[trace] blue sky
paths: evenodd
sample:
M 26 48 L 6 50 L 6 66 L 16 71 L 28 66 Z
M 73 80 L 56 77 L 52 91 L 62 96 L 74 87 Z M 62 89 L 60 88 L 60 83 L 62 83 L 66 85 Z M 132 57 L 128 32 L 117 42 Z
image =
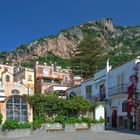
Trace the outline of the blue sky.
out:
M 119 25 L 127 25 L 125 26 L 134 25 L 140 25 L 140 0 L 0 0 L 0 51 L 6 51 L 15 49 L 19 45 L 31 42 L 31 41 L 47 35 L 55 34 L 59 33 L 60 30 L 72 27 L 72 26 L 76 25 L 95 19 L 100 19 L 105 17 L 109 17 L 113 18 L 114 24 Z

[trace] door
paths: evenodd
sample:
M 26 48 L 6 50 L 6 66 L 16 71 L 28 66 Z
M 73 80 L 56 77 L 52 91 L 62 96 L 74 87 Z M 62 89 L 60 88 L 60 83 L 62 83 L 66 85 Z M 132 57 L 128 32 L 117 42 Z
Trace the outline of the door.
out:
M 139 131 L 140 129 L 140 109 L 139 107 L 137 114 L 137 127 Z
M 117 128 L 117 110 L 113 110 L 112 113 L 112 127 Z

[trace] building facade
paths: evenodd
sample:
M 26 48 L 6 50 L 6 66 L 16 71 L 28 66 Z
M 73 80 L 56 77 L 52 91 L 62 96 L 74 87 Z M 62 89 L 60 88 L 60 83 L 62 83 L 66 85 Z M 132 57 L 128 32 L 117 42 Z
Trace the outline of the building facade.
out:
M 59 66 L 54 66 L 53 64 L 49 66 L 45 65 L 46 64 L 42 65 L 36 64 L 35 67 L 35 92 L 38 93 L 45 93 L 50 92 L 56 90 L 65 90 L 69 87 L 71 86 L 71 82 L 70 71 L 69 69 L 63 69 Z
M 108 89 L 106 96 L 107 101 L 106 110 L 106 114 L 107 120 L 106 124 L 107 126 L 111 126 L 113 128 L 132 129 L 136 129 L 136 128 L 140 130 L 140 106 L 139 102 L 140 98 L 140 72 L 139 69 L 137 75 L 139 80 L 138 79 L 137 84 L 133 85 L 136 86 L 134 91 L 131 92 L 132 96 L 131 94 L 131 99 L 129 93 L 129 88 L 131 88 L 132 83 L 134 80 L 130 78 L 133 77 L 135 74 L 135 70 L 137 66 L 138 70 L 140 67 L 140 63 L 139 65 L 140 59 L 140 58 L 137 58 L 124 64 L 116 68 L 110 70 L 107 75 Z
M 0 111 L 3 117 L 3 122 L 7 119 L 13 120 L 17 120 L 21 122 L 25 122 L 27 121 L 32 122 L 33 114 L 32 112 L 32 108 L 27 102 L 22 95 L 24 94 L 28 94 L 33 95 L 34 93 L 33 91 L 34 87 L 31 88 L 25 84 L 20 81 L 23 80 L 28 81 L 28 78 L 27 80 L 26 76 L 20 80 L 15 80 L 16 78 L 16 74 L 15 67 L 10 66 L 6 65 L 0 65 Z M 20 72 L 20 69 L 19 70 Z
M 67 91 L 67 95 L 68 97 L 73 96 L 81 96 L 88 100 L 92 102 L 101 101 L 98 99 L 99 100 L 94 100 L 94 98 L 96 94 L 96 92 L 94 90 L 94 78 L 92 78 L 84 81 L 79 85 L 72 87 L 68 89 L 67 89 L 66 93 Z M 86 116 L 89 116 L 96 119 L 96 120 L 100 120 L 98 119 L 103 118 L 104 120 L 104 106 L 101 104 L 100 104 L 95 108 L 94 108 L 92 112 L 88 112 L 87 111 Z

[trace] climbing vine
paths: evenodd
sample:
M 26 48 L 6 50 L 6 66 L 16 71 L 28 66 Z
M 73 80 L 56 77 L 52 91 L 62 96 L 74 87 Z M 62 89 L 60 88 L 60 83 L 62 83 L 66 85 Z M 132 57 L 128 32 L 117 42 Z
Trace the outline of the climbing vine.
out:
M 131 117 L 131 115 L 135 110 L 136 105 L 135 102 L 136 102 L 135 99 L 136 89 L 138 81 L 138 69 L 139 71 L 138 66 L 137 64 L 133 69 L 134 73 L 129 77 L 129 79 L 131 83 L 128 87 L 128 91 L 127 104 L 127 116 L 130 117 Z

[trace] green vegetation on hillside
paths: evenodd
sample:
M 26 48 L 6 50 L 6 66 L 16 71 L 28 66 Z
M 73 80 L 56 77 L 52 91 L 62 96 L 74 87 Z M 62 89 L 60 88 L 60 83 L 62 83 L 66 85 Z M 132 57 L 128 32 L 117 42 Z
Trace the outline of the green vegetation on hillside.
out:
M 111 22 L 111 18 L 107 18 L 95 21 L 90 21 L 81 25 L 72 27 L 68 29 L 61 30 L 61 34 L 65 37 L 64 42 L 66 45 L 65 39 L 73 43 L 72 45 L 68 45 L 68 50 L 64 51 L 64 53 L 68 53 L 72 54 L 76 47 L 77 49 L 71 59 L 72 60 L 65 59 L 55 55 L 56 52 L 52 50 L 52 53 L 45 52 L 46 56 L 40 56 L 36 59 L 36 53 L 31 52 L 36 52 L 41 48 L 47 47 L 47 42 L 50 38 L 52 40 L 54 39 L 58 41 L 57 43 L 63 44 L 64 43 L 58 40 L 62 38 L 57 39 L 59 35 L 52 35 L 38 39 L 29 44 L 25 44 L 21 45 L 14 50 L 10 52 L 0 52 L 0 57 L 1 55 L 0 61 L 5 62 L 11 63 L 12 60 L 15 59 L 15 63 L 19 57 L 22 61 L 27 55 L 31 56 L 31 60 L 27 57 L 28 60 L 21 62 L 22 66 L 29 67 L 33 67 L 35 61 L 39 61 L 39 63 L 46 63 L 48 64 L 55 63 L 65 68 L 69 65 L 73 71 L 73 75 L 80 75 L 86 78 L 92 77 L 95 72 L 105 67 L 106 63 L 106 59 L 109 58 L 110 60 L 110 64 L 115 67 L 135 58 L 140 54 L 140 26 L 132 26 L 128 27 L 122 26 L 114 26 Z M 62 45 L 57 49 L 61 49 Z M 64 55 L 68 57 L 68 54 Z M 111 29 L 114 27 L 114 30 Z
M 49 53 L 45 56 L 41 56 L 37 58 L 31 59 L 25 62 L 21 63 L 22 66 L 27 67 L 33 67 L 36 61 L 40 62 L 38 63 L 40 64 L 44 64 L 44 63 L 48 64 L 48 65 L 56 63 L 54 64 L 61 66 L 63 68 L 65 68 L 69 66 L 70 65 L 69 62 L 70 64 L 69 60 L 65 59 L 62 58 L 51 53 Z

